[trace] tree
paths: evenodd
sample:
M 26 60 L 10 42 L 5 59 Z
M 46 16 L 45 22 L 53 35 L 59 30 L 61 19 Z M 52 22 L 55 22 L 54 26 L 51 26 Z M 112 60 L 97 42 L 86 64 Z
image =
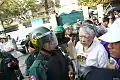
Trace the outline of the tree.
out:
M 53 0 L 41 0 L 40 3 L 41 4 L 36 4 L 36 0 L 0 0 L 0 19 L 3 23 L 5 21 L 9 23 L 10 22 L 11 22 L 13 17 L 16 18 L 23 18 L 23 15 L 26 14 L 27 11 L 31 11 L 36 13 L 40 11 L 43 11 L 44 13 L 44 11 L 48 14 L 51 8 L 54 8 L 54 4 Z
M 12 23 L 13 22 L 13 18 L 18 19 L 24 18 L 23 17 L 23 16 L 27 11 L 33 9 L 31 8 L 35 5 L 35 1 L 37 0 L 0 0 L 0 21 L 4 29 L 5 26 L 3 25 L 7 25 Z M 34 10 L 36 9 L 35 7 Z
M 9 16 L 6 16 L 6 18 L 10 17 L 14 17 L 22 15 L 27 11 L 33 9 L 33 7 L 35 5 L 35 1 L 37 0 L 3 0 L 3 4 L 1 6 L 0 4 L 0 8 L 1 12 Z M 34 8 L 35 11 L 37 9 L 35 8 Z M 6 13 L 7 11 L 8 13 L 9 14 Z
M 55 0 L 55 7 L 60 8 L 61 7 L 60 2 L 60 0 Z
M 53 0 L 41 0 L 40 4 L 42 8 L 43 8 L 47 15 L 50 11 L 52 7 L 53 8 L 54 8 L 54 4 Z
M 91 6 L 95 6 L 99 4 L 109 3 L 110 2 L 114 0 L 79 0 L 79 5 L 84 5 Z

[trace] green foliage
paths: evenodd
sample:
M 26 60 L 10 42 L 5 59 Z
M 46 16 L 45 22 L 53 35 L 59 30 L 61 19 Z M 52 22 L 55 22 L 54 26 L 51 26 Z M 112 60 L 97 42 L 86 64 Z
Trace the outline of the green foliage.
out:
M 17 24 L 13 24 L 15 25 L 5 25 L 5 29 L 6 28 L 10 27 L 13 28 L 17 27 Z
M 54 10 L 54 6 L 60 6 L 59 4 L 59 0 L 56 0 L 55 4 L 53 1 L 54 0 L 41 0 L 41 3 L 37 4 L 36 5 L 36 0 L 0 0 L 0 20 L 2 23 L 2 25 L 6 25 L 7 23 L 10 24 L 13 20 L 13 18 L 18 19 L 18 21 L 25 20 L 31 17 L 29 17 L 29 16 L 27 11 L 32 11 L 33 15 L 34 13 L 38 15 L 39 12 L 50 12 L 51 9 Z M 24 17 L 24 15 L 28 15 L 28 18 L 26 18 L 24 19 L 23 15 Z
M 55 0 L 55 7 L 60 8 L 61 7 L 60 2 L 59 0 Z
M 3 4 L 0 5 L 0 17 L 1 19 L 6 18 L 18 16 L 24 13 L 24 11 L 25 13 L 27 9 L 28 11 L 31 7 L 32 6 L 35 4 L 35 0 L 3 0 Z
M 111 2 L 113 0 L 79 0 L 79 5 L 84 5 L 91 6 L 95 6 L 99 4 L 102 4 Z
M 17 18 L 20 19 L 21 15 L 25 15 L 23 14 L 25 13 L 29 10 L 30 10 L 33 5 L 35 5 L 35 1 L 37 0 L 1 0 L 0 3 L 0 19 L 1 23 L 3 26 L 3 28 L 10 25 L 13 21 L 13 18 Z
M 31 10 L 33 12 L 38 12 L 42 10 L 43 10 L 44 7 L 45 10 L 49 10 L 49 9 L 54 7 L 54 2 L 51 0 L 41 0 L 41 3 L 40 4 L 36 4 L 36 0 L 1 0 L 0 3 L 0 19 L 4 20 L 4 18 L 10 18 L 22 15 L 28 11 L 29 10 Z

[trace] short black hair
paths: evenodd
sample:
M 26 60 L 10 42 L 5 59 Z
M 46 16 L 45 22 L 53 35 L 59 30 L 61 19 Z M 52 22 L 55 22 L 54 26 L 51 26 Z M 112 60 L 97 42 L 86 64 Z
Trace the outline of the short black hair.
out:
M 26 37 L 29 37 L 29 35 L 26 35 Z
M 12 37 L 9 35 L 7 35 L 7 37 Z
M 94 23 L 90 20 L 86 20 L 84 21 L 83 21 L 82 25 L 91 24 L 92 24 Z
M 35 48 L 32 43 L 31 41 L 27 41 L 25 45 L 26 47 L 30 47 Z
M 102 21 L 103 19 L 103 22 L 109 22 L 109 18 L 107 17 L 103 17 Z

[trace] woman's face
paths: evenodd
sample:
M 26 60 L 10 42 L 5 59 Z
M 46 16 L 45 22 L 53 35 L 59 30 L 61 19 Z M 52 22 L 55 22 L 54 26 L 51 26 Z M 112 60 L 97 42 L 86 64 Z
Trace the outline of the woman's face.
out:
M 79 39 L 82 45 L 88 47 L 89 47 L 92 42 L 94 38 L 93 36 L 88 33 L 82 28 L 80 28 L 79 33 Z
M 67 35 L 68 35 L 72 34 L 72 28 L 69 28 L 69 27 L 65 29 Z

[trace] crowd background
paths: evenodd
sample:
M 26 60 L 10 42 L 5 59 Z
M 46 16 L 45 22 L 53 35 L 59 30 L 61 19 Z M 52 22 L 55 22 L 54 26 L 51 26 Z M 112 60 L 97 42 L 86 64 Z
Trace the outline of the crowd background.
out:
M 53 60 L 57 58 L 54 57 L 58 57 L 59 60 L 63 59 L 63 65 L 59 64 L 59 66 L 65 67 L 68 66 L 68 68 L 63 68 L 63 70 L 68 71 L 68 73 L 64 71 L 60 73 L 64 73 L 63 77 L 59 79 L 58 78 L 60 74 L 56 74 L 58 75 L 57 80 L 63 80 L 67 79 L 68 76 L 70 80 L 75 80 L 73 79 L 78 77 L 74 75 L 74 72 L 77 72 L 78 64 L 78 63 L 83 65 L 86 66 L 94 66 L 100 68 L 120 69 L 120 59 L 119 55 L 120 55 L 120 51 L 118 51 L 119 54 L 112 54 L 112 57 L 111 55 L 111 51 L 108 49 L 111 49 L 111 45 L 115 42 L 109 42 L 108 40 L 104 40 L 104 39 L 100 37 L 110 31 L 111 31 L 115 32 L 113 34 L 119 30 L 120 30 L 120 11 L 114 11 L 106 15 L 102 18 L 102 22 L 99 22 L 98 18 L 94 16 L 94 15 L 91 11 L 89 14 L 89 19 L 87 20 L 82 21 L 78 19 L 76 24 L 70 25 L 69 23 L 62 26 L 57 26 L 53 29 L 54 28 L 50 29 L 44 27 L 40 29 L 33 30 L 31 33 L 26 35 L 26 39 L 23 40 L 20 45 L 22 45 L 22 52 L 18 47 L 17 40 L 16 40 L 9 35 L 5 36 L 0 36 L 0 54 L 4 53 L 6 54 L 7 53 L 11 55 L 13 57 L 8 56 L 6 56 L 11 58 L 6 63 L 6 58 L 3 65 L 9 69 L 10 66 L 14 69 L 10 70 L 13 74 L 13 78 L 9 75 L 8 75 L 11 79 L 12 80 L 17 80 L 17 79 L 21 80 L 25 77 L 35 80 L 35 79 L 39 80 L 43 80 L 48 77 L 52 79 L 50 80 L 54 80 L 57 78 L 53 79 L 54 78 L 52 77 L 56 75 L 50 75 L 51 71 L 49 72 L 49 76 L 44 73 L 44 75 L 41 75 L 42 72 L 35 73 L 34 71 L 36 64 L 40 63 L 39 61 L 41 57 L 40 53 L 41 54 L 47 54 L 52 52 L 57 47 L 60 51 L 57 52 L 63 54 L 61 55 L 56 55 L 57 51 L 53 52 L 55 55 L 52 55 Z M 20 64 L 19 58 L 24 55 L 28 55 L 27 56 L 22 64 L 24 65 L 24 70 L 20 69 Z M 48 33 L 49 31 L 53 31 L 55 33 L 58 43 L 54 41 L 56 41 L 52 33 Z M 48 58 L 45 60 L 49 62 L 51 55 L 49 56 L 43 56 Z M 114 39 L 118 39 L 119 35 L 114 35 L 113 37 Z M 111 27 L 119 27 L 118 30 Z M 1 61 L 2 63 L 3 56 L 0 56 Z M 67 60 L 62 56 L 67 56 L 68 58 Z M 118 43 L 119 43 L 120 40 L 114 41 Z M 40 40 L 38 39 L 42 40 L 39 42 L 35 40 Z M 54 70 L 52 69 L 50 64 L 50 70 Z M 43 68 L 47 68 L 46 66 L 44 67 L 40 67 Z M 14 63 L 15 67 L 12 67 Z M 60 70 L 62 69 L 57 66 Z M 41 36 L 38 36 L 38 32 L 39 34 Z M 67 63 L 70 61 L 72 63 Z M 11 59 L 14 58 L 13 61 Z M 67 77 L 64 75 L 68 75 Z M 5 79 L 3 80 L 7 80 L 9 79 Z M 117 48 L 120 49 L 120 47 Z M 40 71 L 39 68 L 38 71 Z M 7 74 L 4 75 L 7 76 Z M 118 25 L 115 24 L 117 23 Z M 48 37 L 43 37 L 46 36 Z M 45 44 L 48 43 L 50 44 Z

